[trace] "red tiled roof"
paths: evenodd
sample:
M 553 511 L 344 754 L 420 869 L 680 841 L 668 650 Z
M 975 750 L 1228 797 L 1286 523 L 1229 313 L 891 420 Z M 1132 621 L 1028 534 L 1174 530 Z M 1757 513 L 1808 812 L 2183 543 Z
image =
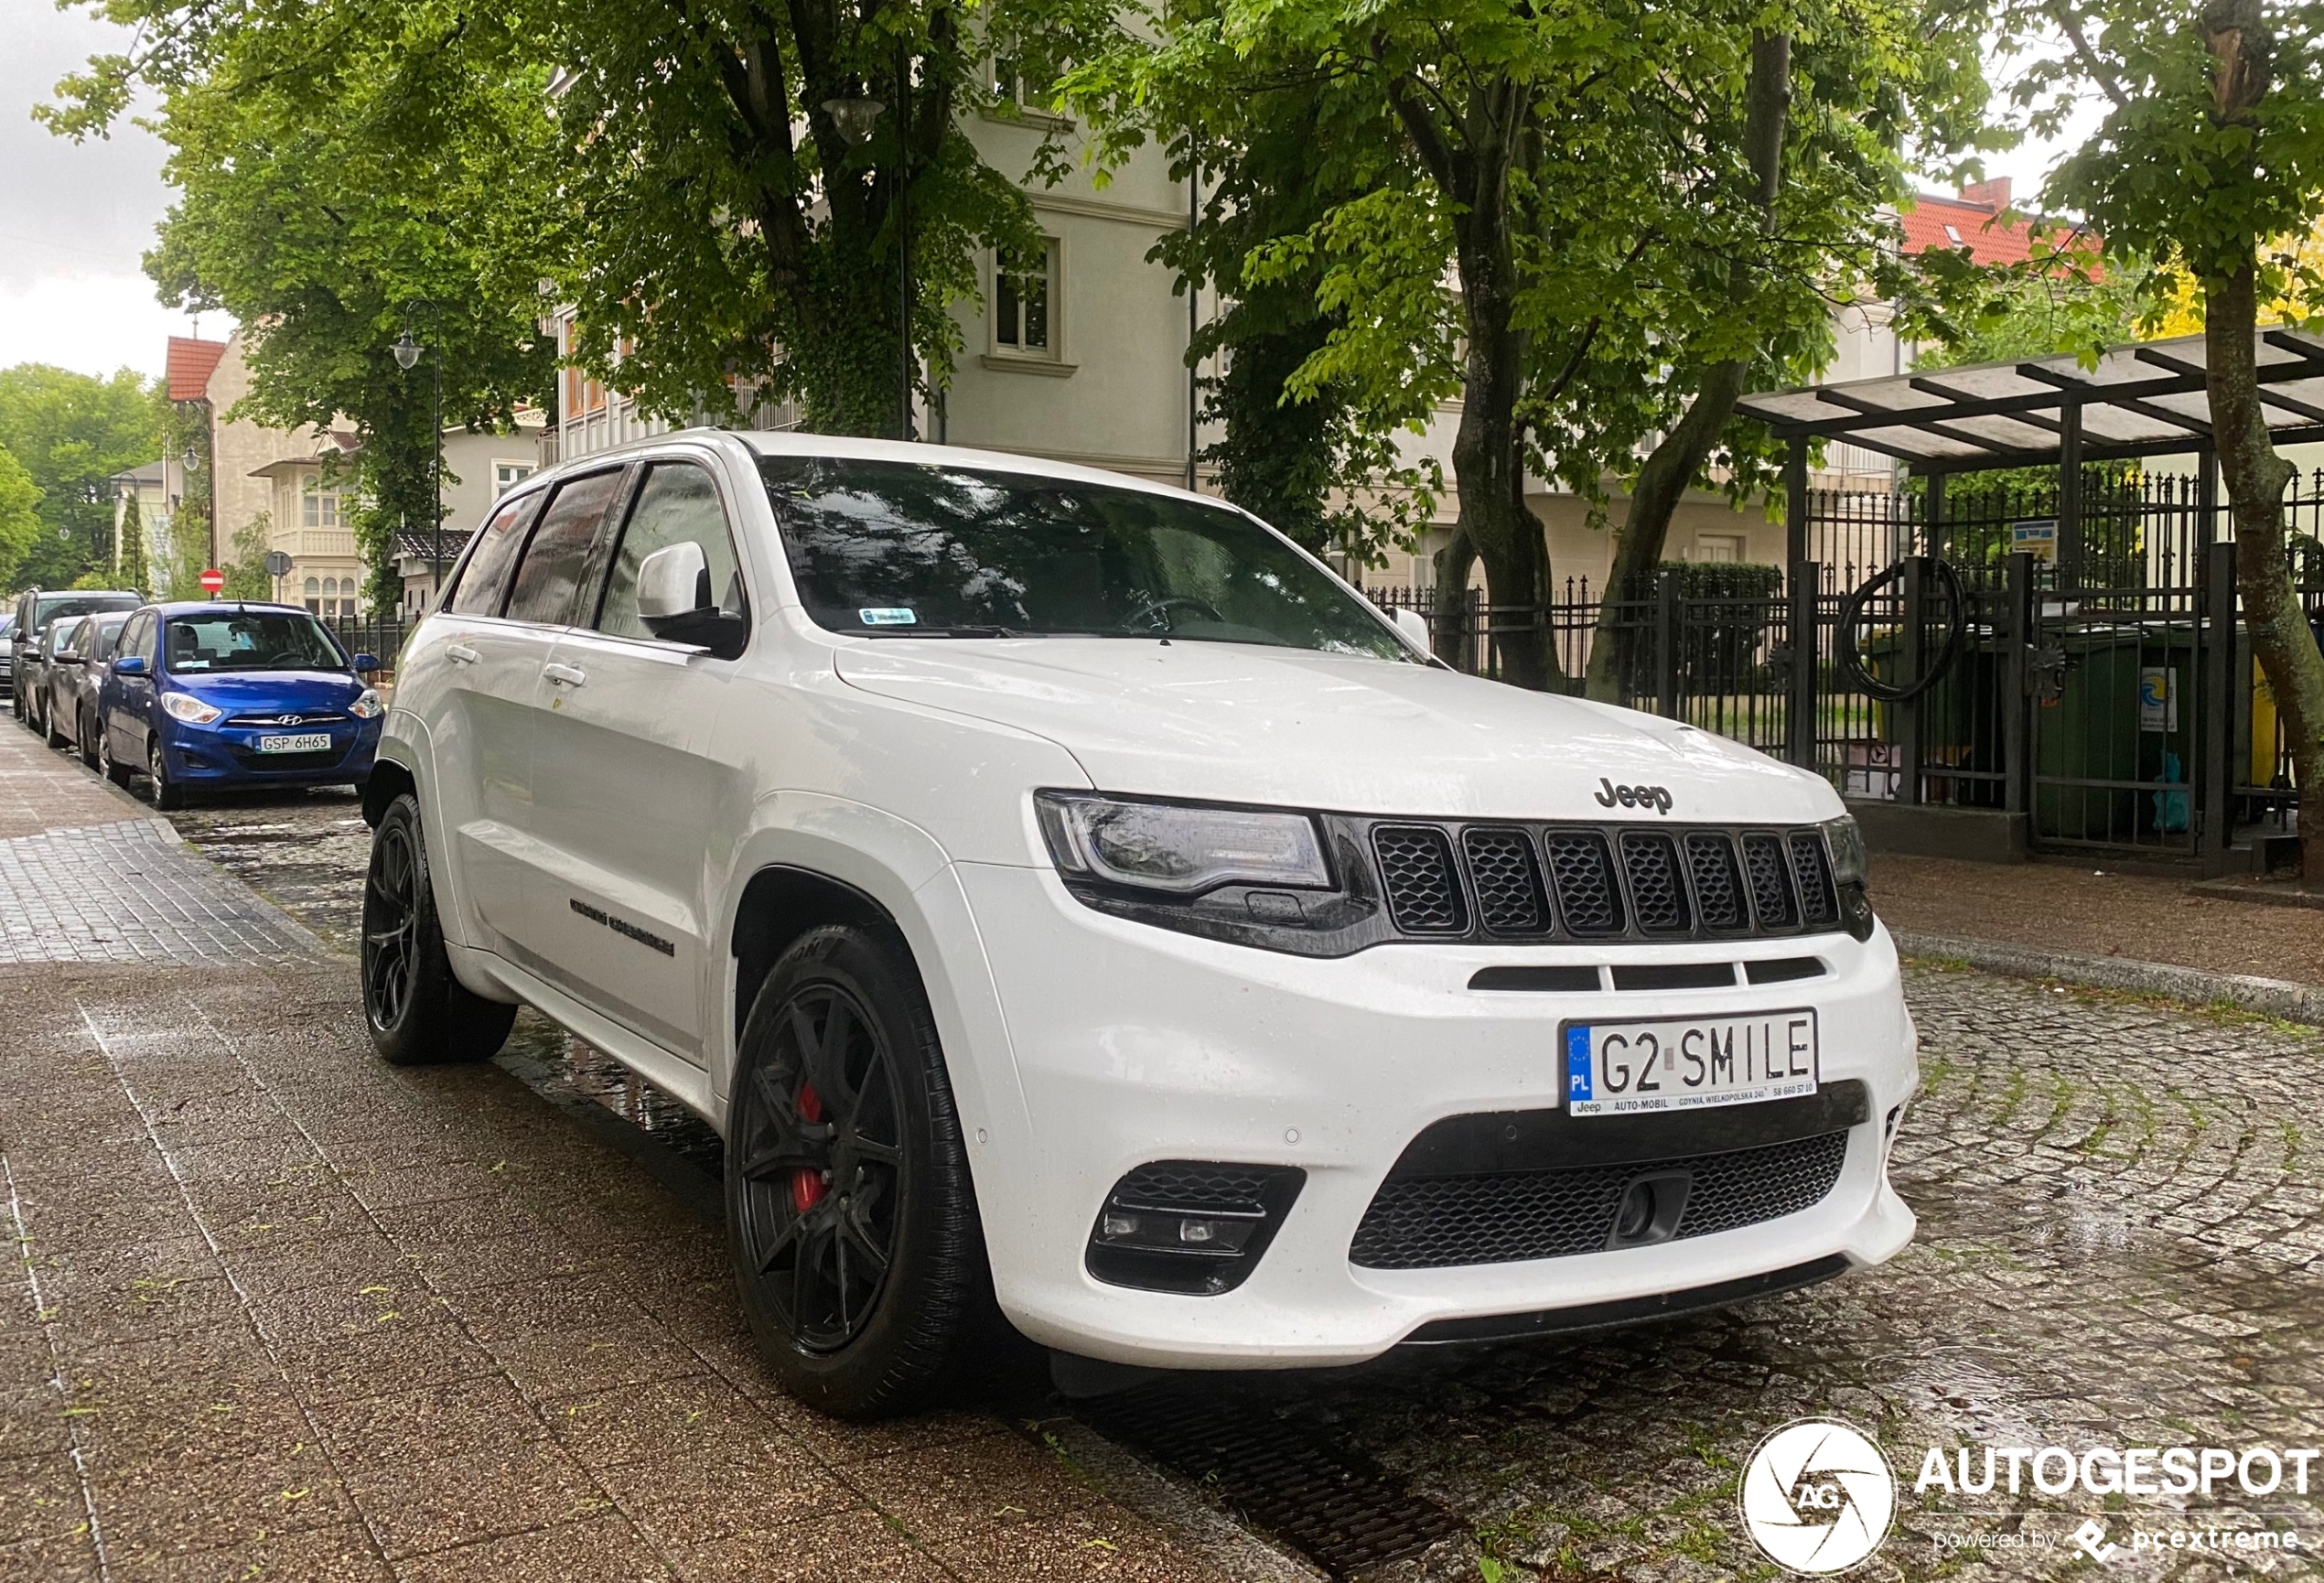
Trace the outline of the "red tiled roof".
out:
M 167 366 L 169 399 L 174 402 L 203 399 L 207 393 L 207 382 L 227 349 L 228 343 L 172 336 L 168 339 Z
M 2022 263 L 2033 253 L 2030 221 L 2022 218 L 2002 219 L 2007 189 L 2001 203 L 1965 200 L 1929 194 L 1918 195 L 1915 207 L 1899 214 L 1907 253 L 1967 246 L 1974 263 L 1983 265 Z

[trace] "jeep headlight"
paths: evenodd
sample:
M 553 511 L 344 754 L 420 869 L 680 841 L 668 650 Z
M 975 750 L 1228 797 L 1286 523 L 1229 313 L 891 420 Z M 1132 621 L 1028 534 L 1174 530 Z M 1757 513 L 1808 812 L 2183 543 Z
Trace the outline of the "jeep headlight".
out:
M 1071 876 L 1188 898 L 1229 883 L 1323 890 L 1333 887 L 1314 820 L 1307 813 L 1124 800 L 1083 793 L 1043 792 L 1035 794 L 1041 829 L 1059 868 Z
M 1844 927 L 1859 941 L 1870 938 L 1874 924 L 1874 912 L 1868 899 L 1868 867 L 1867 850 L 1859 825 L 1853 817 L 1845 815 L 1824 822 L 1821 826 L 1831 862 L 1833 881 Z

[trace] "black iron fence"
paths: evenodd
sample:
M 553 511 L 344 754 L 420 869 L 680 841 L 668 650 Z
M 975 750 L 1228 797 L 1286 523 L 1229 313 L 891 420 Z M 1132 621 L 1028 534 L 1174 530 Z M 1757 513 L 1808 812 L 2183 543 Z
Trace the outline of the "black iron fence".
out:
M 392 677 L 403 647 L 414 623 L 399 611 L 383 615 L 369 615 L 351 618 L 322 618 L 324 624 L 351 655 L 370 655 L 377 661 L 382 673 Z
M 1475 588 L 1458 591 L 1459 667 L 1498 676 L 1507 632 L 1546 629 L 1568 691 L 1579 692 L 1599 643 L 1618 646 L 1609 678 L 1618 702 L 1691 723 L 1819 770 L 1850 798 L 2020 813 L 2038 845 L 2220 858 L 2232 847 L 2292 831 L 2295 796 L 2288 747 L 2236 598 L 2232 521 L 2208 479 L 2090 468 L 2074 500 L 2060 501 L 2055 483 L 1999 475 L 1917 481 L 1891 494 L 1813 494 L 1807 502 L 1807 557 L 1795 568 L 1671 565 L 1611 598 L 1577 578 L 1540 607 L 1493 606 Z M 2287 494 L 2295 575 L 2315 629 L 2324 636 L 2324 471 L 2296 480 Z M 1436 589 L 1372 589 L 1379 604 L 1436 615 Z

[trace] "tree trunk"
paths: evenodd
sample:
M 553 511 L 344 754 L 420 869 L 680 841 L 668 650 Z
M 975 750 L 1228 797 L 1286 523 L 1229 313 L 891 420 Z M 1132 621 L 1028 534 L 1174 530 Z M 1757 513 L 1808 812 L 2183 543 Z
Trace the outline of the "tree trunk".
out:
M 1587 674 L 1587 695 L 1601 702 L 1619 703 L 1622 676 L 1631 673 L 1631 652 L 1642 632 L 1641 622 L 1623 624 L 1620 600 L 1642 596 L 1649 577 L 1662 559 L 1673 512 L 1727 426 L 1747 382 L 1748 364 L 1734 360 L 1709 367 L 1686 414 L 1648 457 L 1633 484 L 1630 508 L 1616 541 L 1612 567 L 1605 585 Z M 1753 196 L 1763 232 L 1772 230 L 1790 102 L 1790 39 L 1786 34 L 1756 37 L 1747 95 L 1745 154 L 1756 183 Z M 1748 299 L 1756 270 L 1738 263 L 1732 277 L 1729 298 L 1739 307 Z
M 2232 275 L 2205 280 L 2208 389 L 2222 476 L 2227 486 L 2236 533 L 2238 583 L 2254 653 L 2270 685 L 2290 751 L 2298 794 L 2303 882 L 2324 886 L 2324 661 L 2311 632 L 2288 563 L 2283 493 L 2297 470 L 2275 451 L 2257 393 L 2255 344 L 2257 312 L 2256 269 L 2248 264 Z
M 1544 619 L 1550 572 L 1544 528 L 1524 503 L 1514 413 L 1521 373 L 1521 339 L 1510 327 L 1506 297 L 1489 286 L 1470 292 L 1468 361 L 1463 408 L 1451 452 L 1460 500 L 1456 541 L 1471 546 L 1485 569 L 1489 604 L 1499 612 L 1487 620 L 1500 661 L 1500 679 L 1522 687 L 1543 691 L 1563 684 Z
M 1433 648 L 1437 657 L 1457 669 L 1467 671 L 1474 669 L 1469 654 L 1470 635 L 1468 619 L 1468 578 L 1477 558 L 1474 546 L 1458 526 L 1451 537 L 1435 555 L 1435 603 L 1432 614 Z

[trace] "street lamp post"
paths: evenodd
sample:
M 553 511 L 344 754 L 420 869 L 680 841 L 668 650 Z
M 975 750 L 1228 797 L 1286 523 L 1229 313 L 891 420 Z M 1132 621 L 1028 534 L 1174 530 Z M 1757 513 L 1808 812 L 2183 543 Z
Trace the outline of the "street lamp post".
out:
M 443 350 L 438 346 L 432 365 L 433 377 L 431 481 L 433 530 L 432 538 L 433 592 L 441 595 L 445 567 L 441 493 L 442 464 L 442 434 L 441 415 Z M 400 369 L 409 373 L 425 348 L 414 340 L 407 325 L 391 350 Z

